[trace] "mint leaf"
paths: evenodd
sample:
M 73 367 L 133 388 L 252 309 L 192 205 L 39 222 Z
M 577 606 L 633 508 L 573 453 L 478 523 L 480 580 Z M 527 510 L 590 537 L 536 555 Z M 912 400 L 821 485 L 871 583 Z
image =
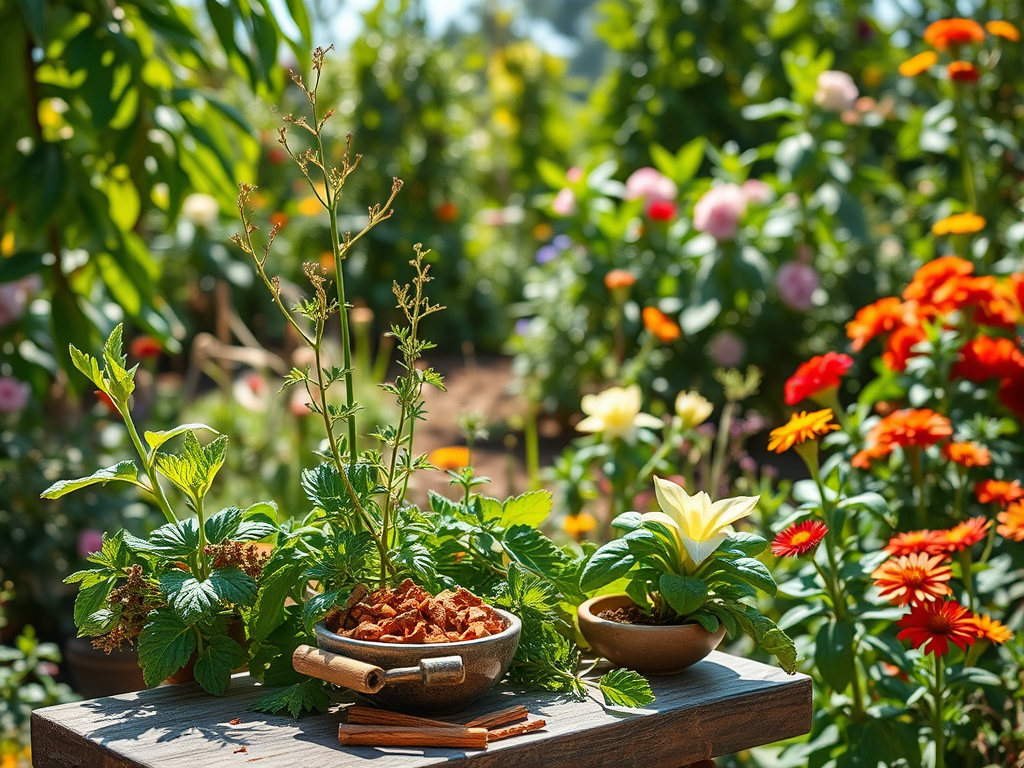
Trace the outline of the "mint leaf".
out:
M 544 489 L 526 493 L 507 500 L 502 507 L 499 525 L 503 528 L 510 528 L 516 525 L 524 525 L 536 528 L 549 516 L 552 508 L 552 494 Z
M 105 389 L 105 385 L 100 367 L 97 359 L 94 357 L 77 349 L 74 345 L 69 345 L 69 350 L 70 356 L 75 367 L 89 379 L 94 385 L 102 390 Z
M 208 642 L 197 658 L 194 670 L 196 680 L 205 691 L 217 696 L 222 695 L 230 682 L 232 671 L 242 665 L 246 659 L 246 653 L 238 643 L 225 635 L 214 635 Z
M 250 576 L 239 569 L 231 567 L 214 570 L 210 575 L 206 583 L 210 585 L 219 600 L 221 600 L 243 606 L 251 606 L 256 599 L 257 589 L 255 580 Z
M 209 517 L 205 522 L 204 528 L 207 540 L 211 544 L 218 544 L 233 537 L 242 521 L 243 513 L 241 509 L 234 507 L 228 507 Z
M 325 682 L 316 679 L 310 678 L 289 687 L 276 690 L 263 697 L 253 704 L 252 709 L 259 712 L 277 715 L 290 714 L 292 718 L 297 718 L 306 713 L 321 713 L 326 711 L 330 705 L 331 701 L 325 689 Z
M 195 502 L 203 498 L 208 491 L 216 474 L 224 463 L 227 439 L 224 435 L 219 436 L 205 446 L 201 445 L 193 431 L 187 431 L 181 453 L 157 453 L 156 466 L 159 471 Z
M 56 499 L 81 488 L 100 483 L 106 483 L 110 481 L 118 481 L 133 482 L 137 480 L 138 471 L 134 462 L 125 460 L 113 466 L 101 469 L 86 477 L 70 480 L 62 480 L 55 483 L 48 488 L 41 494 L 41 498 Z
M 598 681 L 600 690 L 604 696 L 606 704 L 631 708 L 643 707 L 653 702 L 655 697 L 647 680 L 635 671 L 624 669 L 616 669 L 603 675 Z
M 197 520 L 190 518 L 176 523 L 168 523 L 161 526 L 152 533 L 147 544 L 148 551 L 168 559 L 181 559 L 189 557 L 198 550 L 200 540 Z M 135 540 L 136 543 L 144 540 Z
M 201 430 L 207 431 L 219 435 L 220 433 L 210 426 L 200 423 L 189 423 L 181 425 L 169 430 L 159 431 L 146 431 L 143 436 L 151 449 L 156 449 L 172 438 L 190 431 Z
M 662 574 L 659 581 L 659 587 L 662 594 L 673 609 L 682 616 L 687 616 L 697 611 L 708 600 L 708 592 L 706 584 L 698 578 L 672 574 Z
M 198 581 L 191 573 L 175 570 L 160 578 L 160 587 L 171 606 L 186 624 L 192 625 L 202 616 L 212 610 L 219 602 L 219 597 L 210 580 Z
M 195 633 L 175 612 L 166 608 L 159 608 L 151 613 L 139 639 L 139 660 L 143 670 L 144 680 L 148 687 L 154 687 L 187 664 L 196 647 Z

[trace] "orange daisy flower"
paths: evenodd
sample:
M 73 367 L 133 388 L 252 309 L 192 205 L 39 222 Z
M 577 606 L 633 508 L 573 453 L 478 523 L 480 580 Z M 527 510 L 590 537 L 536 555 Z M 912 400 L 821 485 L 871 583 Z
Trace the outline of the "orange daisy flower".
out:
M 678 339 L 682 334 L 680 326 L 660 310 L 654 307 L 645 307 L 642 312 L 642 318 L 644 325 L 650 333 L 663 343 L 669 343 Z
M 924 553 L 931 555 L 938 555 L 944 551 L 940 541 L 941 533 L 929 530 L 909 531 L 892 536 L 884 549 L 891 554 L 897 556 Z
M 947 70 L 950 80 L 954 82 L 965 82 L 970 83 L 977 82 L 980 77 L 980 71 L 970 62 L 960 60 L 951 62 L 948 66 Z
M 971 234 L 981 231 L 986 225 L 986 218 L 973 213 L 962 213 L 946 217 L 935 223 L 932 227 L 932 233 L 939 236 L 951 234 Z
M 606 288 L 611 291 L 621 288 L 627 288 L 636 283 L 636 277 L 631 273 L 622 269 L 614 269 L 606 273 L 604 280 Z
M 931 556 L 926 553 L 917 553 L 888 560 L 872 572 L 871 577 L 880 591 L 880 597 L 898 606 L 935 600 L 953 594 L 947 583 L 952 578 L 952 570 L 944 564 L 945 558 L 941 555 Z
M 428 456 L 428 461 L 440 470 L 457 470 L 469 466 L 470 454 L 468 447 L 462 446 L 449 446 L 435 449 Z
M 847 335 L 852 341 L 852 349 L 859 352 L 871 340 L 880 334 L 893 332 L 896 328 L 917 323 L 911 306 L 896 297 L 885 297 L 858 310 L 853 320 L 846 325 Z
M 938 532 L 940 536 L 939 542 L 946 552 L 957 552 L 971 547 L 984 539 L 991 525 L 991 521 L 982 516 L 977 516 L 959 523 L 949 530 Z
M 1018 480 L 1006 481 L 988 479 L 978 483 L 975 487 L 975 495 L 981 504 L 996 503 L 1005 508 L 1013 502 L 1024 499 L 1024 489 Z
M 770 434 L 768 449 L 777 453 L 781 453 L 797 445 L 817 438 L 840 428 L 838 424 L 832 423 L 833 413 L 830 407 L 822 410 L 811 412 L 802 412 L 792 415 L 790 421 L 786 424 L 773 430 Z
M 1009 282 L 1002 282 L 991 276 L 962 279 L 958 297 L 963 305 L 975 306 L 976 310 L 973 317 L 974 322 L 981 325 L 987 325 L 1013 331 L 1020 317 L 1021 306 L 1015 292 L 1015 286 Z
M 813 551 L 825 536 L 828 530 L 827 526 L 822 522 L 814 520 L 808 520 L 793 525 L 777 534 L 771 545 L 771 553 L 777 557 L 790 556 L 801 556 Z
M 899 620 L 898 625 L 901 629 L 896 638 L 902 640 L 909 640 L 916 649 L 924 646 L 924 652 L 943 656 L 948 653 L 950 641 L 963 651 L 977 639 L 978 633 L 973 614 L 965 607 L 953 600 L 920 602 L 912 607 L 910 613 Z
M 978 23 L 970 19 L 958 18 L 951 18 L 937 21 L 929 25 L 924 32 L 923 38 L 925 42 L 940 51 L 944 51 L 953 46 L 983 42 L 985 35 L 985 31 Z
M 948 418 L 929 409 L 902 409 L 883 418 L 870 432 L 868 438 L 869 442 L 894 444 L 903 447 L 925 447 L 939 443 L 952 435 L 952 426 Z
M 913 77 L 925 72 L 939 62 L 939 56 L 934 51 L 926 51 L 911 58 L 899 65 L 898 71 L 901 76 L 908 77 Z
M 958 443 L 949 443 L 942 448 L 942 455 L 949 460 L 961 466 L 968 467 L 987 466 L 991 464 L 991 455 L 988 449 L 973 442 L 962 442 Z
M 1013 634 L 1011 630 L 1000 622 L 991 618 L 990 616 L 978 614 L 973 618 L 980 638 L 984 639 L 996 644 L 1002 644 L 1013 638 Z
M 974 268 L 973 264 L 957 256 L 943 256 L 925 264 L 917 270 L 912 280 L 903 293 L 903 299 L 908 300 L 918 300 L 925 304 L 934 306 L 938 303 L 935 299 L 935 292 L 946 283 L 958 277 L 969 276 L 973 274 Z
M 998 514 L 997 519 L 1000 524 L 996 529 L 998 534 L 1007 539 L 1011 539 L 1018 542 L 1024 541 L 1024 504 L 1017 502 L 1009 504 L 1006 509 Z
M 992 35 L 1014 42 L 1018 42 L 1022 39 L 1019 30 L 1012 24 L 1003 20 L 995 20 L 985 23 L 985 29 Z

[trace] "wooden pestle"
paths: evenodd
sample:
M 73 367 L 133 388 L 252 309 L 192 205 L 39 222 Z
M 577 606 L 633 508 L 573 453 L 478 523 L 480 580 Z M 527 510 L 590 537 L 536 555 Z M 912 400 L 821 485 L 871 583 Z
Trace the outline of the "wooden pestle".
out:
M 296 672 L 320 679 L 365 694 L 378 693 L 385 685 L 385 670 L 379 667 L 306 645 L 301 645 L 293 652 L 292 665 Z

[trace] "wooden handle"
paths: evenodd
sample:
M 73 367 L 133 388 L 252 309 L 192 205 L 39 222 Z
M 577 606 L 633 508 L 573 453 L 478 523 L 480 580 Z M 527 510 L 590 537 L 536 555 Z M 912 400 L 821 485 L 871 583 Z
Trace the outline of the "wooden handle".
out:
M 385 686 L 385 672 L 382 668 L 306 645 L 301 645 L 293 652 L 292 663 L 296 672 L 323 680 L 366 694 L 378 693 Z
M 351 725 L 342 723 L 339 727 L 338 737 L 341 744 L 346 745 L 431 747 L 457 747 L 475 749 L 486 749 L 488 741 L 488 730 L 480 728 L 468 728 L 457 726 L 440 728 L 373 725 Z

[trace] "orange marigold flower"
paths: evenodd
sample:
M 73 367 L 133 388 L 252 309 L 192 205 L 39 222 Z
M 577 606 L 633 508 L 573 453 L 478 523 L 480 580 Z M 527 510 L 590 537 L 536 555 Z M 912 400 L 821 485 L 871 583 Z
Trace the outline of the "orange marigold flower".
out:
M 1019 502 L 1015 502 L 1008 505 L 1006 509 L 998 514 L 997 519 L 1000 524 L 996 529 L 998 534 L 1007 539 L 1011 539 L 1018 542 L 1024 541 L 1024 504 Z
M 1024 499 L 1024 489 L 1019 480 L 1007 481 L 988 479 L 978 483 L 975 487 L 975 494 L 979 502 L 983 504 L 996 503 L 1005 508 L 1012 503 Z
M 606 288 L 610 291 L 621 288 L 628 288 L 635 284 L 637 278 L 631 273 L 622 269 L 611 269 L 605 276 L 604 280 Z
M 924 447 L 936 444 L 952 436 L 952 426 L 948 418 L 929 409 L 902 409 L 884 417 L 868 434 L 868 443 L 890 443 L 904 448 L 911 447 Z
M 973 317 L 974 322 L 980 325 L 986 325 L 1013 331 L 1020 318 L 1020 304 L 1016 295 L 1015 286 L 1010 282 L 1001 282 L 991 275 L 973 278 L 962 278 L 958 297 L 963 306 L 975 306 L 976 310 Z
M 162 347 L 156 339 L 148 335 L 134 338 L 130 344 L 130 352 L 133 357 L 140 358 L 152 358 L 159 357 L 162 353 Z
M 1003 20 L 994 20 L 986 23 L 984 28 L 992 35 L 1014 42 L 1018 42 L 1022 39 L 1019 30 L 1012 24 Z
M 953 46 L 983 42 L 985 35 L 983 28 L 973 20 L 961 18 L 952 18 L 937 21 L 929 25 L 924 32 L 923 38 L 925 42 L 940 51 L 944 51 Z
M 980 77 L 980 72 L 974 64 L 966 61 L 953 61 L 948 66 L 947 70 L 950 80 L 956 82 L 966 82 L 970 83 L 977 82 Z
M 949 460 L 959 465 L 966 467 L 987 466 L 991 464 L 991 456 L 988 449 L 973 442 L 960 442 L 946 444 L 942 450 L 942 455 Z
M 838 387 L 840 378 L 845 375 L 853 363 L 853 359 L 845 354 L 829 352 L 824 355 L 815 356 L 799 366 L 796 372 L 785 382 L 785 403 L 790 406 L 795 405 L 805 398 L 811 398 L 822 391 Z
M 289 219 L 288 215 L 280 211 L 278 211 L 271 214 L 269 220 L 273 227 L 280 229 L 286 225 Z
M 578 538 L 596 529 L 597 522 L 593 515 L 585 512 L 575 515 L 569 515 L 564 518 L 562 527 L 565 532 L 571 536 Z
M 435 449 L 428 454 L 428 461 L 440 470 L 457 470 L 469 466 L 470 454 L 468 447 L 462 446 L 449 446 Z
M 940 534 L 939 542 L 945 551 L 950 553 L 964 550 L 983 540 L 991 526 L 991 521 L 981 515 L 961 522 L 949 530 L 937 532 Z
M 852 459 L 851 464 L 855 467 L 867 471 L 871 470 L 871 462 L 889 456 L 893 451 L 895 447 L 893 444 L 884 444 L 880 443 L 870 445 L 857 452 Z
M 884 549 L 891 554 L 897 556 L 924 553 L 931 555 L 938 555 L 944 551 L 940 541 L 941 533 L 929 530 L 918 530 L 898 534 L 890 539 L 887 545 Z
M 435 215 L 438 220 L 443 223 L 450 223 L 455 221 L 459 215 L 459 208 L 453 201 L 445 201 L 438 206 L 435 211 Z
M 852 349 L 859 352 L 873 338 L 884 333 L 890 333 L 901 326 L 916 324 L 916 318 L 913 311 L 913 305 L 903 302 L 897 297 L 885 297 L 858 310 L 853 320 L 847 324 L 847 335 L 852 341 Z
M 954 365 L 951 371 L 952 378 L 961 378 L 980 383 L 992 378 L 1014 378 L 1024 373 L 1024 355 L 1014 340 L 1007 338 L 995 338 L 983 335 L 975 338 L 961 348 L 958 361 Z
M 984 639 L 996 644 L 1002 644 L 1012 639 L 1013 633 L 1003 624 L 987 615 L 978 614 L 973 618 L 980 638 Z
M 972 275 L 974 270 L 973 264 L 957 256 L 945 256 L 933 260 L 921 266 L 915 274 L 911 282 L 903 292 L 903 299 L 908 300 L 917 300 L 929 305 L 936 305 L 935 294 L 937 290 L 949 281 L 959 277 Z
M 840 428 L 838 424 L 832 423 L 833 413 L 829 407 L 818 411 L 794 413 L 788 423 L 773 430 L 770 434 L 768 449 L 777 453 L 781 453 L 797 445 L 817 438 Z
M 828 528 L 824 523 L 814 520 L 809 520 L 793 525 L 777 534 L 771 544 L 771 553 L 777 557 L 788 556 L 800 556 L 812 552 L 826 535 Z
M 912 607 L 910 613 L 899 620 L 898 625 L 901 629 L 896 638 L 902 640 L 909 640 L 916 649 L 924 646 L 924 652 L 942 656 L 948 654 L 950 641 L 963 651 L 977 639 L 978 633 L 973 614 L 966 608 L 954 600 L 920 602 Z
M 915 56 L 900 64 L 898 70 L 900 75 L 906 77 L 913 77 L 923 73 L 939 62 L 939 56 L 934 51 L 926 51 Z
M 927 332 L 923 327 L 916 325 L 899 327 L 891 334 L 886 343 L 885 350 L 882 355 L 882 362 L 889 369 L 896 372 L 902 372 L 906 370 L 908 359 L 924 354 L 924 352 L 915 352 L 913 347 L 928 340 Z
M 936 235 L 961 234 L 971 234 L 981 231 L 986 225 L 986 218 L 970 212 L 948 216 L 935 223 L 932 227 L 932 233 Z
M 680 326 L 660 310 L 654 307 L 645 307 L 642 312 L 642 320 L 648 331 L 663 343 L 669 343 L 678 339 L 682 334 Z
M 948 566 L 944 565 L 945 557 L 941 555 L 932 556 L 926 553 L 916 553 L 888 560 L 872 572 L 871 577 L 880 591 L 880 597 L 898 606 L 935 600 L 953 594 L 947 583 L 951 579 L 952 571 Z

